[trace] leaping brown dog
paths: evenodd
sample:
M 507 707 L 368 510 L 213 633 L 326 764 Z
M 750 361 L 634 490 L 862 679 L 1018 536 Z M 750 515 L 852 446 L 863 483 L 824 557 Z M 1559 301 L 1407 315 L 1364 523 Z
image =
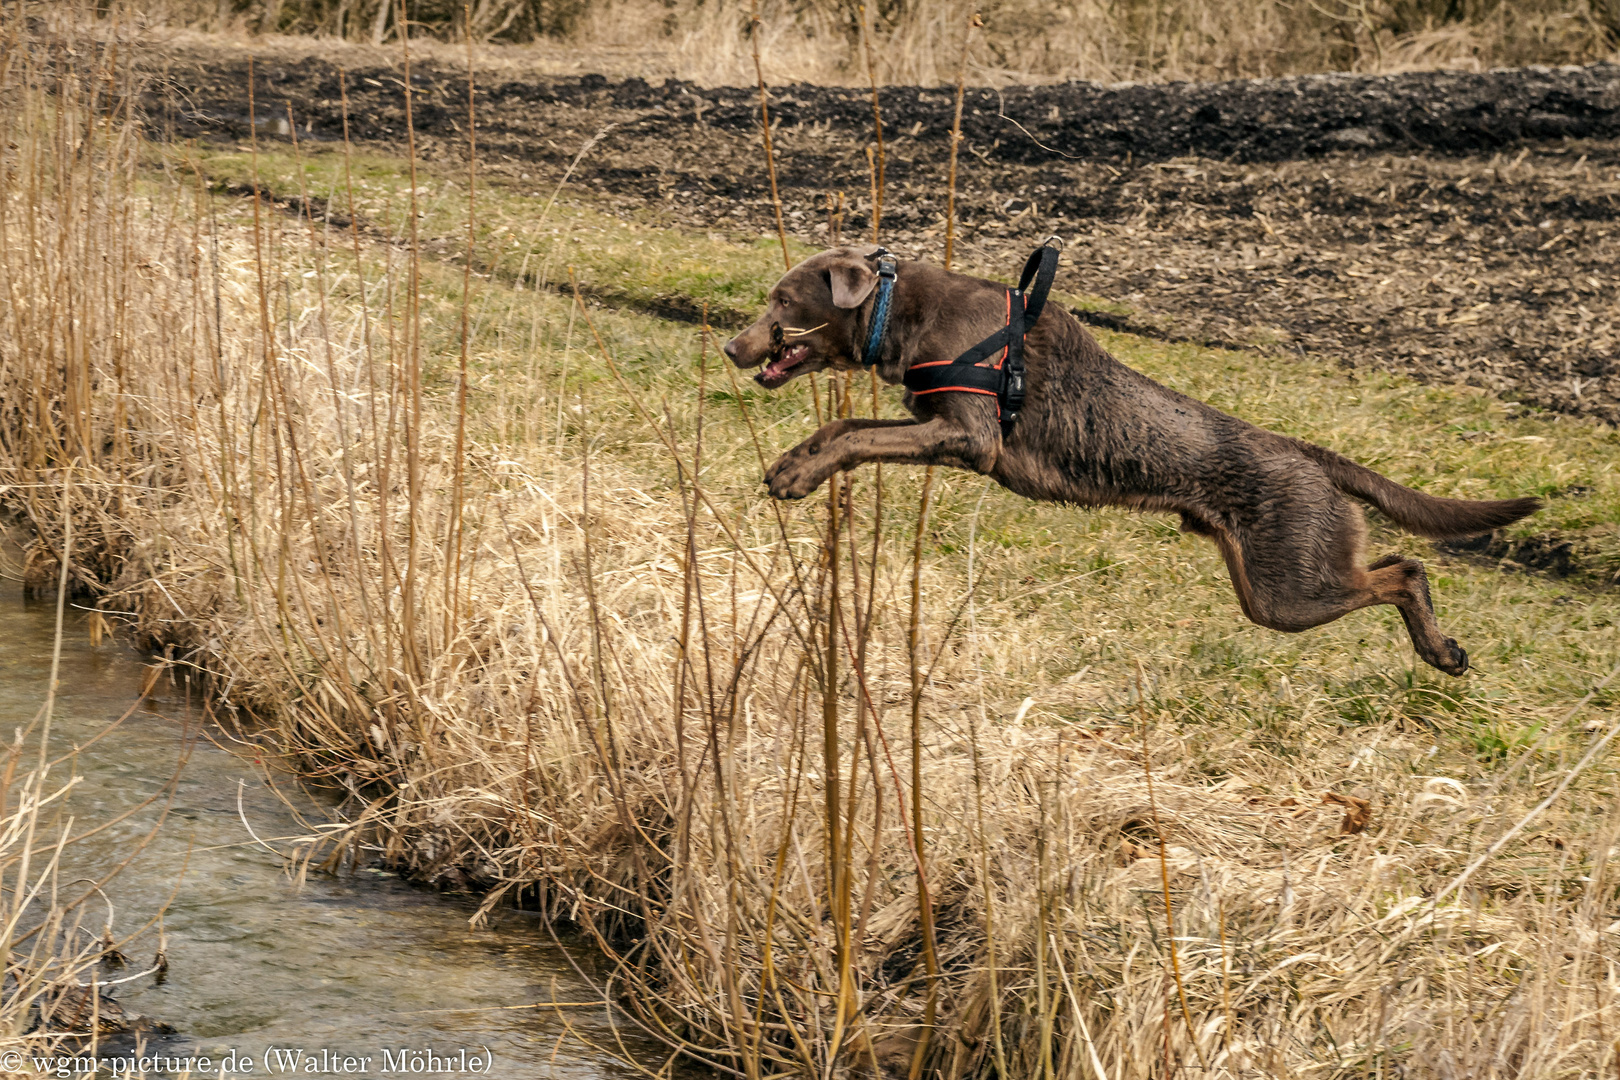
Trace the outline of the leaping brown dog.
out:
M 869 461 L 949 466 L 977 472 L 1028 498 L 1085 506 L 1114 505 L 1180 513 L 1182 530 L 1213 537 L 1224 557 L 1242 609 L 1252 622 L 1283 632 L 1302 632 L 1364 607 L 1391 603 L 1399 609 L 1419 657 L 1454 677 L 1468 670 L 1467 653 L 1437 625 L 1422 562 L 1396 555 L 1362 566 L 1366 530 L 1362 512 L 1346 495 L 1371 503 L 1408 531 L 1439 540 L 1478 534 L 1522 518 L 1540 507 L 1537 498 L 1475 501 L 1436 497 L 1405 487 L 1328 449 L 1262 429 L 1160 385 L 1111 357 L 1068 310 L 1031 301 L 1026 335 L 1027 394 L 1010 425 L 1008 394 L 983 389 L 993 382 L 906 391 L 904 403 L 914 419 L 846 419 L 828 423 L 779 458 L 765 474 L 771 495 L 784 499 L 804 498 L 835 473 Z M 999 284 L 943 270 L 927 263 L 895 260 L 880 248 L 843 247 L 817 254 L 786 273 L 769 293 L 766 313 L 724 347 L 738 368 L 764 366 L 755 379 L 769 389 L 821 369 L 852 370 L 870 364 L 886 383 L 916 385 L 918 373 L 944 367 L 1001 327 L 1017 327 L 1024 297 Z

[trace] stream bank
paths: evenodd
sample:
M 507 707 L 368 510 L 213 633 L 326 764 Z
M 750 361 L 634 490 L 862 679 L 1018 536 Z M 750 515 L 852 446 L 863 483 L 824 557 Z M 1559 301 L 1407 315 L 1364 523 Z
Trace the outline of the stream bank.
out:
M 491 1075 L 507 1078 L 572 1077 L 608 1080 L 634 1075 L 628 1066 L 569 1037 L 555 1010 L 534 1007 L 535 1002 L 600 1000 L 531 914 L 498 908 L 480 928 L 471 928 L 472 900 L 427 892 L 384 870 L 369 866 L 343 878 L 312 874 L 301 887 L 288 878 L 283 860 L 249 837 L 242 818 L 271 846 L 286 848 L 283 838 L 308 834 L 254 764 L 216 745 L 223 732 L 199 730 L 200 714 L 181 685 L 162 678 L 146 701 L 105 737 L 89 742 L 137 703 L 148 669 L 136 652 L 109 639 L 92 645 L 84 612 L 70 612 L 65 630 L 52 750 L 87 747 L 70 765 L 83 779 L 63 808 L 83 832 L 157 795 L 147 808 L 68 849 L 66 879 L 105 875 L 153 833 L 143 850 L 104 888 L 115 912 L 114 934 L 127 934 L 161 913 L 169 971 L 134 979 L 110 992 L 124 1012 L 172 1025 L 175 1034 L 145 1036 L 146 1053 L 223 1060 L 233 1051 L 259 1063 L 272 1048 L 370 1060 L 371 1067 L 348 1075 L 388 1075 L 382 1052 L 398 1063 L 408 1051 L 429 1050 L 450 1061 L 460 1051 L 493 1054 Z M 28 725 L 48 686 L 53 641 L 54 605 L 23 599 L 14 582 L 0 590 L 0 729 Z M 609 1009 L 600 1004 L 569 1008 L 568 1021 L 600 1045 L 616 1041 Z M 109 981 L 148 969 L 160 944 L 156 925 L 125 947 L 127 968 L 102 972 Z M 290 775 L 273 780 L 291 804 L 314 807 Z M 157 829 L 177 766 L 189 748 L 166 819 Z M 133 1038 L 109 1042 L 101 1054 L 133 1050 Z

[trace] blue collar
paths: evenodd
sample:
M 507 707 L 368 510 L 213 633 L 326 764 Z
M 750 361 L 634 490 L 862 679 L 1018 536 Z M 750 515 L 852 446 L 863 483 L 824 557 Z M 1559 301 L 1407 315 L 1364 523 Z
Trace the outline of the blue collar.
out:
M 885 250 L 879 249 L 877 272 L 879 279 L 868 339 L 860 361 L 865 365 L 872 366 L 879 362 L 890 316 L 892 294 L 897 274 L 897 259 Z

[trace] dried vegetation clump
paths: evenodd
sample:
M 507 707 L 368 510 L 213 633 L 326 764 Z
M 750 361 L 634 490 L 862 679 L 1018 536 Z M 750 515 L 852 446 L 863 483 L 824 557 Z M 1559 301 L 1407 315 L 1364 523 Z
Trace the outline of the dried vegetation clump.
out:
M 63 754 L 60 735 L 53 744 L 65 608 L 70 596 L 99 587 L 117 556 L 104 547 L 104 533 L 74 542 L 74 501 L 60 498 L 64 444 L 82 445 L 110 427 L 72 422 L 74 415 L 92 419 L 88 398 L 97 379 L 64 379 L 61 351 L 21 365 L 23 347 L 85 347 L 108 328 L 105 315 L 130 297 L 117 283 L 126 269 L 95 257 L 118 215 L 88 208 L 97 195 L 109 194 L 67 161 L 78 153 L 127 177 L 135 144 L 119 123 L 94 131 L 56 126 L 57 102 L 41 95 L 19 93 L 7 70 L 0 86 L 0 247 L 6 249 L 0 336 L 0 573 L 24 576 L 54 602 L 56 635 L 47 682 L 34 688 L 15 676 L 27 666 L 7 656 L 7 697 L 20 703 L 37 691 L 43 702 L 0 746 L 0 1049 L 19 1062 L 78 1052 L 108 1033 L 129 1030 L 124 1012 L 106 991 L 115 984 L 149 976 L 166 966 L 161 944 L 151 967 L 139 972 L 121 971 L 131 939 L 115 934 L 113 905 L 102 889 L 121 867 L 93 879 L 72 872 L 76 842 L 106 822 L 77 821 L 66 807 L 68 796 L 83 780 L 76 770 L 77 747 Z M 24 567 L 12 565 L 11 528 L 16 511 L 58 514 L 48 529 L 52 550 L 33 544 Z M 28 408 L 47 416 L 53 448 L 20 442 L 17 422 Z M 29 305 L 9 253 L 27 251 L 29 291 L 60 290 Z M 64 85 L 61 111 L 92 107 Z M 175 776 L 140 808 L 173 796 Z M 46 264 L 64 269 L 71 261 L 78 271 L 34 278 Z M 45 130 L 75 141 L 48 145 L 37 138 Z M 69 340 L 52 333 L 70 325 L 85 335 Z M 57 375 L 42 382 L 19 381 L 56 369 Z M 41 495 L 40 483 L 52 484 L 58 496 Z M 150 832 L 128 854 L 132 860 L 146 844 Z M 26 211 L 31 204 L 46 210 L 43 218 Z M 70 231 L 52 227 L 75 218 Z M 29 192 L 29 180 L 45 183 Z
M 1216 557 L 1152 519 L 1031 507 L 942 476 L 922 513 L 916 477 L 891 470 L 844 479 L 813 506 L 787 509 L 758 497 L 762 460 L 820 417 L 880 406 L 861 379 L 770 397 L 738 386 L 702 330 L 585 302 L 565 283 L 617 225 L 544 198 L 526 208 L 554 230 L 503 274 L 476 257 L 512 234 L 484 219 L 474 173 L 328 156 L 323 174 L 290 147 L 293 187 L 325 175 L 331 185 L 281 205 L 211 186 L 191 147 L 140 145 L 114 51 L 66 18 L 54 39 L 8 33 L 0 186 L 0 492 L 34 530 L 34 586 L 67 547 L 67 579 L 154 651 L 201 676 L 233 721 L 311 780 L 348 795 L 310 865 L 382 858 L 435 882 L 534 907 L 600 945 L 626 1017 L 668 1047 L 737 1074 L 1149 1077 L 1195 1068 L 1212 1075 L 1557 1075 L 1613 1069 L 1616 1032 L 1612 769 L 1577 725 L 1613 712 L 1600 681 L 1617 640 L 1611 600 L 1553 601 L 1546 583 L 1453 567 L 1437 586 L 1475 622 L 1480 666 L 1509 672 L 1489 682 L 1436 684 L 1411 670 L 1399 626 L 1346 620 L 1300 644 L 1236 625 Z M 1398 410 L 1469 409 L 1507 426 L 1499 409 L 1402 387 L 1370 391 L 1353 436 L 1389 451 Z M 780 254 L 709 240 L 697 261 L 743 304 Z M 1155 350 L 1117 339 L 1138 361 L 1248 385 L 1250 358 Z M 1259 420 L 1285 410 L 1278 373 L 1313 419 L 1330 376 L 1275 367 Z M 697 240 L 645 231 L 649 263 L 681 264 Z M 424 252 L 434 214 L 462 214 L 462 244 Z M 1526 818 L 1556 778 L 1573 801 Z M 248 191 L 265 182 L 257 139 L 247 146 Z M 1588 461 L 1598 497 L 1614 499 L 1614 476 Z
M 1123 80 L 1227 79 L 1327 71 L 1385 72 L 1440 68 L 1480 69 L 1536 63 L 1583 63 L 1610 55 L 1620 41 L 1620 7 L 1611 0 L 1334 0 L 1306 5 L 1273 0 L 1075 0 L 1057 4 L 1026 0 L 994 0 L 970 6 L 875 0 L 869 8 L 878 78 L 882 83 L 937 86 L 954 81 L 960 24 L 971 6 L 986 19 L 984 47 L 968 69 L 973 83 L 1010 84 L 1070 79 Z M 552 70 L 683 78 L 710 85 L 746 85 L 754 81 L 747 48 L 749 4 L 692 0 L 631 0 L 539 2 L 532 0 L 419 0 L 408 11 L 412 27 L 447 40 L 462 40 L 468 25 L 479 42 L 523 43 L 543 54 Z M 397 0 L 169 0 L 154 10 L 176 25 L 267 34 L 317 34 L 380 47 L 395 39 L 399 17 Z M 776 82 L 865 84 L 857 5 L 830 0 L 778 0 L 761 5 L 769 76 Z

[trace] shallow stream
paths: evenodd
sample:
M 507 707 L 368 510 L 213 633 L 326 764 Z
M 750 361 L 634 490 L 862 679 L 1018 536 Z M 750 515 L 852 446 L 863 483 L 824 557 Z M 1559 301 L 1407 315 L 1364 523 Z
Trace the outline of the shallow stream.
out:
M 242 818 L 266 841 L 306 833 L 250 763 L 200 738 L 180 776 L 168 820 L 106 890 L 116 909 L 115 934 L 129 934 L 162 911 L 169 967 L 166 977 L 142 976 L 114 991 L 124 1010 L 172 1025 L 178 1034 L 148 1038 L 154 1050 L 173 1055 L 208 1055 L 217 1067 L 231 1050 L 254 1061 L 253 1075 L 487 1075 L 510 1080 L 533 1077 L 615 1078 L 634 1074 L 629 1066 L 571 1036 L 555 1010 L 531 1007 L 537 1002 L 590 1002 L 595 996 L 534 919 L 515 911 L 498 911 L 484 929 L 469 929 L 472 901 L 427 892 L 373 869 L 337 878 L 315 875 L 297 888 L 277 855 L 252 843 Z M 198 715 L 165 679 L 146 703 L 112 732 L 52 773 L 84 777 L 67 802 L 77 832 L 110 819 L 167 788 Z M 135 703 L 146 668 L 136 653 L 107 639 L 92 647 L 83 612 L 68 613 L 51 749 L 58 755 L 86 743 Z M 52 654 L 54 605 L 24 602 L 16 582 L 0 582 L 0 733 L 29 724 L 45 698 Z M 165 800 L 161 796 L 148 808 L 71 848 L 64 880 L 99 876 L 126 858 L 154 827 Z M 601 1005 L 568 1008 L 568 1022 L 600 1046 L 616 1047 L 613 1016 Z M 159 941 L 154 927 L 127 948 L 130 974 L 150 967 Z M 493 1056 L 492 1069 L 457 1067 L 461 1050 Z M 451 1067 L 431 1071 L 420 1053 L 405 1060 L 400 1050 L 430 1050 Z M 284 1068 L 299 1047 L 324 1069 Z M 278 781 L 293 805 L 309 805 L 289 777 Z M 632 1051 L 651 1061 L 650 1049 L 623 1032 Z M 343 1069 L 344 1059 L 369 1060 L 366 1068 Z

